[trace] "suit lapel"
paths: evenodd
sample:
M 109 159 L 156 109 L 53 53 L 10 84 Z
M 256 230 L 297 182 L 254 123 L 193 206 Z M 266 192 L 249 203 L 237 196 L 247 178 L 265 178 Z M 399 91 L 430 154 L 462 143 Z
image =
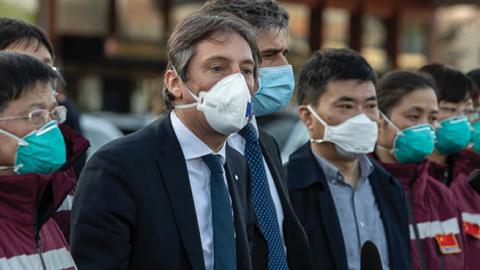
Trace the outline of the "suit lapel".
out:
M 235 166 L 234 165 L 235 161 L 231 159 L 231 155 L 229 155 L 227 150 L 226 164 L 224 168 L 225 172 L 232 204 L 236 237 L 236 245 L 237 263 L 238 269 L 248 269 L 250 264 L 249 260 L 250 256 L 248 248 L 248 238 L 246 234 L 246 227 L 245 223 L 246 213 L 244 207 L 241 206 L 241 201 L 242 199 L 239 194 L 241 194 L 239 187 L 239 172 L 234 170 Z
M 197 269 L 201 270 L 205 269 L 203 253 L 196 215 L 185 159 L 172 127 L 170 117 L 166 116 L 159 120 L 156 130 L 160 155 L 157 155 L 157 164 L 163 178 L 170 201 L 179 234 L 184 247 L 191 264 L 192 269 Z
M 262 152 L 263 157 L 264 156 L 268 166 L 269 167 L 265 169 L 269 169 L 278 192 L 282 205 L 284 209 L 288 203 L 288 197 L 284 182 L 282 182 L 283 177 L 281 173 L 282 168 L 277 166 L 279 164 L 276 162 L 274 162 L 274 158 L 272 157 L 270 152 L 262 141 L 263 140 L 260 140 L 260 144 Z

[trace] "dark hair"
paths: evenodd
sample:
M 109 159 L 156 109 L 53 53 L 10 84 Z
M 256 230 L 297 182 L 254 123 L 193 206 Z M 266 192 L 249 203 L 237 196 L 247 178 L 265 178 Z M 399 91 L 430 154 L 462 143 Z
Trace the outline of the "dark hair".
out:
M 38 82 L 44 82 L 46 83 L 61 79 L 58 73 L 51 67 L 32 57 L 25 54 L 4 51 L 0 51 L 0 113 L 4 110 L 10 102 L 21 98 L 24 94 L 33 89 Z
M 210 14 L 227 13 L 234 15 L 249 23 L 259 32 L 271 29 L 286 29 L 288 26 L 289 16 L 287 12 L 277 1 L 273 0 L 210 0 L 202 7 L 202 12 Z
M 168 52 L 168 60 L 167 69 L 170 70 L 174 68 L 184 82 L 188 81 L 188 66 L 191 59 L 195 54 L 196 45 L 202 41 L 211 38 L 214 34 L 218 33 L 237 34 L 246 40 L 252 52 L 252 57 L 255 63 L 254 77 L 257 81 L 257 71 L 261 58 L 255 39 L 255 35 L 250 25 L 234 16 L 227 14 L 221 14 L 215 15 L 199 13 L 195 13 L 186 19 L 176 27 L 169 39 L 167 44 Z M 167 110 L 173 109 L 174 96 L 167 90 L 165 85 L 163 89 L 164 97 L 164 105 Z
M 419 69 L 420 72 L 425 73 L 431 75 L 437 87 L 438 92 L 437 96 L 439 103 L 440 101 L 451 102 L 456 103 L 468 100 L 471 96 L 474 86 L 473 81 L 460 71 L 451 67 L 437 63 L 426 65 Z
M 356 79 L 363 82 L 370 81 L 375 84 L 377 79 L 375 72 L 365 59 L 358 53 L 350 49 L 323 49 L 315 52 L 309 60 L 305 63 L 300 72 L 297 87 L 298 90 L 297 97 L 299 104 L 311 104 L 316 106 L 321 95 L 324 93 L 329 82 L 344 80 Z
M 473 101 L 473 102 L 475 106 L 479 106 L 480 105 L 478 100 L 480 95 L 480 68 L 476 68 L 478 69 L 474 69 L 468 72 L 467 75 L 474 83 L 474 89 L 471 94 Z
M 36 42 L 37 44 L 37 49 L 42 45 L 46 47 L 52 57 L 54 56 L 54 50 L 52 44 L 45 33 L 37 26 L 19 20 L 8 18 L 0 18 L 0 50 L 3 50 L 12 45 L 21 45 L 27 47 Z
M 376 89 L 378 104 L 379 109 L 388 116 L 390 115 L 392 109 L 399 104 L 403 97 L 417 90 L 421 89 L 430 88 L 436 92 L 436 87 L 432 78 L 424 74 L 418 72 L 404 71 L 393 71 L 383 76 L 379 82 Z

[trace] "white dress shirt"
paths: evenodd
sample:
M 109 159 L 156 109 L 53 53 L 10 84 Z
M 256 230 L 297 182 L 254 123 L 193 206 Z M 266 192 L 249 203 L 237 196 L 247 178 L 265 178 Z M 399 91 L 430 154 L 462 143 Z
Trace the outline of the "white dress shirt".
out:
M 278 191 L 275 184 L 271 173 L 265 158 L 262 152 L 263 161 L 265 170 L 267 177 L 270 193 L 274 203 L 280 232 L 284 246 L 285 251 L 286 249 L 284 240 L 283 227 L 283 223 L 284 217 L 283 210 L 278 193 Z M 246 142 L 240 134 L 236 133 L 229 136 L 227 140 L 228 145 L 236 150 L 244 156 Z M 254 116 L 251 122 L 255 129 L 257 135 L 257 139 L 259 138 L 259 134 L 255 116 Z
M 206 270 L 214 270 L 214 264 L 213 227 L 212 213 L 210 183 L 210 171 L 201 157 L 209 154 L 217 154 L 221 156 L 222 162 L 225 163 L 225 155 L 226 157 L 225 145 L 216 153 L 215 153 L 201 140 L 191 131 L 186 127 L 176 115 L 173 110 L 170 115 L 173 129 L 178 140 L 186 162 L 195 209 L 197 219 L 198 223 Z M 224 180 L 228 190 L 228 187 L 224 171 Z

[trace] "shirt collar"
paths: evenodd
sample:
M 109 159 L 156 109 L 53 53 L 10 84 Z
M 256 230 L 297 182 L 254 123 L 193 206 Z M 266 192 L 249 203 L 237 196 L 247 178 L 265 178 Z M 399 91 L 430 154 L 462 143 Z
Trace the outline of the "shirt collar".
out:
M 332 164 L 312 149 L 311 150 L 312 152 L 323 171 L 328 181 L 332 184 L 337 184 L 339 180 L 341 182 L 346 182 L 343 175 L 338 168 L 337 168 Z M 360 174 L 359 181 L 363 181 L 367 179 L 369 175 L 373 172 L 374 168 L 372 163 L 366 155 L 360 155 L 358 159 L 359 164 L 360 168 Z
M 186 160 L 191 160 L 196 159 L 209 154 L 215 154 L 220 155 L 223 164 L 225 164 L 226 156 L 226 149 L 225 151 L 226 144 L 224 143 L 221 149 L 216 153 L 211 149 L 199 138 L 190 130 L 185 126 L 181 120 L 177 117 L 175 112 L 173 110 L 170 114 L 171 121 L 176 136 L 178 140 L 184 156 Z

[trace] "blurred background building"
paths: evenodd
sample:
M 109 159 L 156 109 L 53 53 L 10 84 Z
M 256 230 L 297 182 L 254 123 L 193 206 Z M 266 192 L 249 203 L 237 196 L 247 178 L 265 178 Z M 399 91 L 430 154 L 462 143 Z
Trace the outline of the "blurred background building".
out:
M 78 104 L 82 111 L 107 111 L 125 113 L 161 112 L 161 77 L 165 64 L 165 45 L 169 32 L 183 17 L 199 9 L 204 1 L 186 0 L 0 0 L 0 16 L 16 17 L 42 26 L 52 38 L 56 51 L 56 64 L 61 66 L 68 83 L 67 92 Z M 361 52 L 380 74 L 395 68 L 415 69 L 428 62 L 438 61 L 453 65 L 465 71 L 480 66 L 480 1 L 466 0 L 287 0 L 281 1 L 291 15 L 290 45 L 291 49 L 290 61 L 298 68 L 313 50 L 326 47 L 349 47 Z
M 148 122 L 152 115 L 162 113 L 162 74 L 167 61 L 165 46 L 169 34 L 175 25 L 187 15 L 200 9 L 204 1 L 196 0 L 0 0 L 0 16 L 19 18 L 39 25 L 50 35 L 56 50 L 56 65 L 61 67 L 67 82 L 66 92 L 77 104 L 81 111 L 106 118 L 128 132 L 136 129 Z M 480 0 L 280 0 L 289 12 L 291 19 L 289 44 L 290 50 L 289 59 L 297 71 L 312 51 L 326 47 L 349 47 L 362 53 L 380 75 L 395 68 L 415 69 L 429 62 L 443 62 L 457 67 L 464 71 L 480 66 Z

